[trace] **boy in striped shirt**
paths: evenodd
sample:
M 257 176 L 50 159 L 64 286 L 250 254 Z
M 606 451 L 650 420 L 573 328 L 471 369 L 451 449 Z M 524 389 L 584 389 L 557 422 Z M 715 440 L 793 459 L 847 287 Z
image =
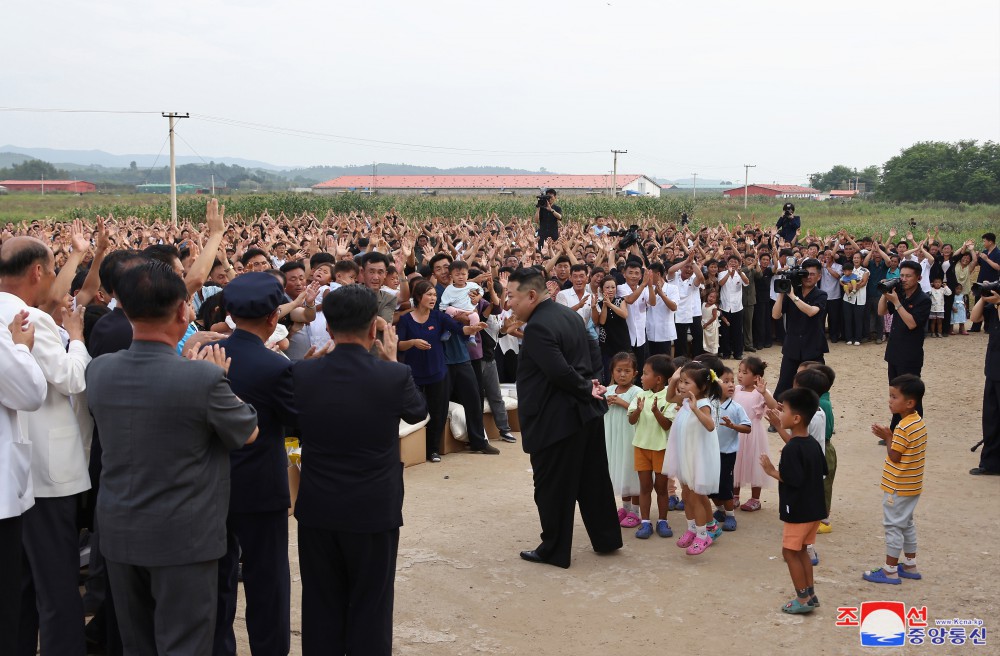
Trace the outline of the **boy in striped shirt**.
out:
M 922 579 L 916 565 L 916 532 L 913 517 L 922 489 L 926 450 L 927 432 L 923 420 L 915 409 L 920 406 L 925 390 L 925 384 L 916 375 L 906 374 L 894 378 L 890 383 L 889 406 L 891 412 L 902 417 L 894 431 L 883 425 L 872 425 L 872 431 L 875 436 L 885 441 L 887 453 L 883 467 L 881 488 L 884 493 L 883 506 L 886 553 L 885 566 L 863 573 L 863 578 L 870 582 L 889 584 L 901 584 L 901 578 Z M 902 563 L 899 557 L 902 551 Z

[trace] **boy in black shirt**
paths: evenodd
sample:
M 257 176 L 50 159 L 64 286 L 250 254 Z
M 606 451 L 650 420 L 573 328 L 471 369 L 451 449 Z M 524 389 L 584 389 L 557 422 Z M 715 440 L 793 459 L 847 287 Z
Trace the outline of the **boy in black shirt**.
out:
M 810 389 L 794 388 L 781 395 L 781 426 L 793 435 L 782 449 L 779 467 L 775 468 L 766 454 L 761 455 L 760 461 L 765 473 L 779 481 L 779 518 L 784 522 L 782 552 L 796 591 L 796 598 L 782 606 L 782 612 L 796 614 L 811 613 L 820 603 L 814 592 L 813 569 L 806 545 L 814 543 L 820 521 L 826 517 L 823 480 L 827 472 L 826 461 L 820 446 L 809 434 L 808 426 L 819 406 L 818 396 Z

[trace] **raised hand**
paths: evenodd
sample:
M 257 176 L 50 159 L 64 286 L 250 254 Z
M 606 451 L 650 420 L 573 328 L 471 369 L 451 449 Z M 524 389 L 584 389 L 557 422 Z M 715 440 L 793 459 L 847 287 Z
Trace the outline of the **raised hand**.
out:
M 218 200 L 214 198 L 207 202 L 206 217 L 206 221 L 211 235 L 222 234 L 225 230 L 225 223 L 224 219 L 225 213 L 225 206 L 219 204 Z
M 70 236 L 73 252 L 85 253 L 90 247 L 89 241 L 84 234 L 84 222 L 80 219 L 75 219 L 72 223 L 70 229 Z
M 375 346 L 378 353 L 381 358 L 388 361 L 396 361 L 398 342 L 398 338 L 394 327 L 387 324 L 383 332 L 383 336 L 381 340 L 375 340 Z
M 64 307 L 60 309 L 63 329 L 68 333 L 71 340 L 84 341 L 84 333 L 83 329 L 84 323 L 83 317 L 85 308 L 81 306 L 74 311 L 70 311 Z
M 15 344 L 21 344 L 32 350 L 34 343 L 35 327 L 28 319 L 28 310 L 22 310 L 16 314 L 11 322 L 8 326 L 12 339 Z
M 231 362 L 231 358 L 228 358 L 224 348 L 217 344 L 204 346 L 200 351 L 191 351 L 188 356 L 190 360 L 205 361 L 214 364 L 223 370 L 224 374 L 228 374 L 229 369 Z

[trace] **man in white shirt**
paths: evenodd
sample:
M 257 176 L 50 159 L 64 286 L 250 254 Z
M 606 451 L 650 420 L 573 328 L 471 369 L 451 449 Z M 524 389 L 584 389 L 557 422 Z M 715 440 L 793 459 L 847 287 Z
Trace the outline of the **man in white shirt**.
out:
M 23 557 L 22 536 L 22 514 L 34 505 L 30 471 L 31 465 L 31 444 L 21 432 L 17 415 L 18 411 L 31 412 L 40 408 L 46 396 L 47 386 L 43 373 L 30 354 L 34 343 L 34 325 L 26 324 L 27 312 L 15 314 L 9 328 L 0 322 L 0 562 L 4 563 L 5 571 L 0 580 L 0 653 L 13 653 L 20 617 L 22 586 L 21 574 Z
M 628 313 L 627 322 L 632 350 L 636 357 L 639 373 L 641 374 L 647 355 L 646 340 L 646 327 L 647 311 L 651 304 L 655 301 L 655 297 L 651 298 L 648 289 L 652 278 L 648 271 L 644 277 L 641 261 L 632 258 L 625 264 L 624 273 L 626 283 L 618 286 L 617 291 L 618 296 L 622 297 L 628 305 Z
M 579 263 L 572 266 L 570 272 L 570 280 L 572 287 L 558 292 L 555 302 L 570 308 L 580 316 L 586 329 L 590 346 L 592 358 L 598 378 L 603 380 L 601 356 L 597 330 L 593 323 L 591 310 L 592 298 L 591 289 L 587 286 L 588 277 L 588 268 L 586 264 Z
M 650 266 L 653 278 L 653 282 L 649 287 L 651 298 L 655 298 L 656 304 L 650 306 L 647 312 L 646 332 L 648 352 L 649 355 L 659 354 L 670 355 L 672 351 L 672 346 L 677 337 L 675 321 L 675 313 L 678 309 L 679 292 L 675 284 L 664 281 L 665 269 L 661 262 L 654 262 Z
M 749 280 L 740 268 L 741 261 L 739 255 L 733 254 L 728 257 L 726 264 L 727 268 L 718 274 L 720 289 L 720 307 L 723 319 L 720 332 L 720 354 L 723 359 L 734 358 L 738 360 L 742 360 L 744 347 L 743 332 L 743 287 L 749 285 Z
M 674 318 L 677 334 L 675 342 L 674 356 L 696 357 L 704 352 L 703 341 L 701 291 L 704 285 L 704 277 L 700 265 L 694 262 L 694 250 L 690 250 L 686 259 L 672 265 L 667 273 L 667 277 L 677 287 L 679 296 L 678 307 Z M 691 336 L 690 342 L 688 336 L 689 331 Z
M 832 249 L 826 249 L 820 258 L 823 269 L 819 287 L 827 296 L 827 324 L 830 343 L 837 343 L 841 338 L 843 333 L 842 290 L 840 284 L 840 279 L 842 272 L 842 266 L 836 262 Z
M 46 398 L 38 411 L 19 413 L 19 421 L 27 439 L 32 443 L 31 474 L 36 505 L 23 514 L 22 539 L 27 566 L 22 576 L 25 599 L 35 598 L 36 605 L 22 604 L 16 656 L 34 654 L 40 633 L 42 654 L 84 654 L 85 648 L 82 599 L 78 587 L 79 567 L 78 534 L 76 522 L 78 495 L 91 488 L 87 456 L 92 427 L 86 412 L 75 412 L 71 396 L 77 404 L 85 403 L 85 370 L 91 359 L 83 342 L 83 307 L 72 313 L 63 310 L 63 327 L 70 339 L 68 350 L 64 348 L 57 323 L 37 306 L 48 301 L 56 275 L 52 251 L 42 241 L 28 237 L 14 237 L 0 246 L 0 323 L 9 323 L 25 309 L 36 330 L 32 355 L 47 380 Z

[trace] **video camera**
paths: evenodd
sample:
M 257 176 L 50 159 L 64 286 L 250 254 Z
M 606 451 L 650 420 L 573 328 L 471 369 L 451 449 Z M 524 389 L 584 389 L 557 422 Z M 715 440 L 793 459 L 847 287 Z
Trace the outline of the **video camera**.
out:
M 883 294 L 895 291 L 899 288 L 901 288 L 902 282 L 900 278 L 887 278 L 877 282 L 877 289 Z
M 634 244 L 638 242 L 640 238 L 639 231 L 639 226 L 636 224 L 632 224 L 627 230 L 613 231 L 609 232 L 609 236 L 614 236 L 621 237 L 617 247 L 620 250 L 624 250 L 629 248 Z
M 790 217 L 794 214 L 795 208 L 794 204 L 790 202 L 784 204 L 783 209 L 783 213 L 785 217 Z
M 809 275 L 809 271 L 805 268 L 800 266 L 794 266 L 780 272 L 774 276 L 774 289 L 776 293 L 782 293 L 786 294 L 791 292 L 793 288 L 797 290 L 801 290 L 804 279 Z
M 549 198 L 548 194 L 541 194 L 536 197 L 536 208 L 547 208 L 549 203 Z
M 976 282 L 971 285 L 972 291 L 980 296 L 989 296 L 1000 293 L 1000 281 L 991 281 L 982 283 Z

